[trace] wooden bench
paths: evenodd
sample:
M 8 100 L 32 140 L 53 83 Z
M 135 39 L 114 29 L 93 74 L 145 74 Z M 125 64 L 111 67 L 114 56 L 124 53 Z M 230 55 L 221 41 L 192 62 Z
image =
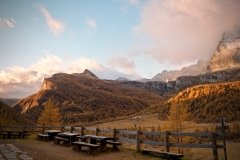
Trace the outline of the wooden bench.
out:
M 146 154 L 150 153 L 158 155 L 162 157 L 164 157 L 170 159 L 174 159 L 175 160 L 180 159 L 185 155 L 181 154 L 173 153 L 169 152 L 165 152 L 153 150 L 148 149 L 144 149 L 140 152 L 142 152 L 142 154 Z
M 119 150 L 118 147 L 119 146 L 123 145 L 122 144 L 121 142 L 115 141 L 107 141 L 107 145 L 108 144 L 112 145 L 112 149 L 115 150 Z
M 21 134 L 21 138 L 24 138 L 30 135 L 30 133 L 26 131 L 25 131 Z
M 20 138 L 21 137 L 20 134 L 21 133 L 15 132 L 14 131 L 11 135 L 11 138 Z
M 4 139 L 8 137 L 8 133 L 6 132 L 2 132 L 0 135 L 2 135 L 2 139 L 3 137 Z
M 45 134 L 38 134 L 38 139 L 44 140 L 48 141 L 50 137 L 49 135 Z
M 73 142 L 74 146 L 73 149 L 76 150 L 82 150 L 82 147 L 88 147 L 88 154 L 90 154 L 95 150 L 100 147 L 100 145 L 94 144 L 84 142 L 76 141 L 78 142 Z
M 70 140 L 69 139 L 57 136 L 55 136 L 54 139 L 54 144 L 61 144 L 61 141 L 63 145 L 69 145 L 70 144 Z

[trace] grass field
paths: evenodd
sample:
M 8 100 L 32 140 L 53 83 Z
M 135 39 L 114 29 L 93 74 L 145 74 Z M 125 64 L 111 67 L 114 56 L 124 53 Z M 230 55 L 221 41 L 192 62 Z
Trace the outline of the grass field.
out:
M 110 128 L 125 129 L 129 129 L 140 126 L 148 130 L 152 130 L 153 126 L 156 130 L 159 129 L 162 131 L 170 130 L 172 129 L 168 127 L 172 124 L 168 121 L 160 121 L 157 116 L 159 116 L 156 114 L 151 114 L 147 115 L 144 115 L 137 119 L 139 120 L 134 120 L 134 118 L 132 118 L 104 123 L 99 124 L 94 126 L 97 127 L 106 129 Z M 185 159 L 201 160 L 205 160 L 212 159 L 212 150 L 210 149 L 201 149 L 195 148 L 197 149 L 189 148 L 184 148 L 184 151 Z M 208 123 L 204 124 L 199 124 L 192 122 L 184 122 L 183 127 L 183 131 L 190 132 L 198 130 L 203 131 L 214 131 L 215 127 L 216 127 L 217 123 L 213 124 Z M 240 143 L 236 143 L 228 141 L 227 144 L 227 149 L 228 159 L 233 160 L 239 160 L 240 156 Z M 223 159 L 223 149 L 219 149 L 218 151 L 220 159 Z M 125 147 L 133 148 L 136 146 L 130 145 Z M 173 148 L 174 152 L 178 152 L 177 148 Z M 156 148 L 159 149 L 161 148 Z
M 140 126 L 146 128 L 147 130 L 151 130 L 154 126 L 156 130 L 158 128 L 159 128 L 163 131 L 170 130 L 169 126 L 172 124 L 168 121 L 162 121 L 158 119 L 158 115 L 156 114 L 148 114 L 146 115 L 142 115 L 141 118 L 136 119 L 132 118 L 130 118 L 122 120 L 113 121 L 105 123 L 103 123 L 95 125 L 93 126 L 105 129 L 111 128 L 124 129 L 134 128 L 136 125 L 137 127 Z M 197 124 L 193 122 L 184 122 L 183 127 L 183 131 L 195 131 L 196 129 L 201 130 L 213 130 L 217 124 L 209 124 L 211 123 L 203 124 Z

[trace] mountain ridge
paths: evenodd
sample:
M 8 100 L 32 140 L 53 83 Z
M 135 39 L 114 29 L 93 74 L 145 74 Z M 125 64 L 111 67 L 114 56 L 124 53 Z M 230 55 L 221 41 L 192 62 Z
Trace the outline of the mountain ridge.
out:
M 148 107 L 153 104 L 158 103 L 162 103 L 162 97 L 158 95 L 141 89 L 135 88 L 130 88 L 126 87 L 119 83 L 115 81 L 108 81 L 99 79 L 94 76 L 87 74 L 82 73 L 78 74 L 74 74 L 58 73 L 49 78 L 45 78 L 42 86 L 40 91 L 30 96 L 19 101 L 14 107 L 17 111 L 27 115 L 35 122 L 42 111 L 44 107 L 44 102 L 51 98 L 55 105 L 60 108 L 64 123 L 82 123 L 96 121 L 113 117 L 121 116 L 125 116 L 136 113 L 144 108 Z

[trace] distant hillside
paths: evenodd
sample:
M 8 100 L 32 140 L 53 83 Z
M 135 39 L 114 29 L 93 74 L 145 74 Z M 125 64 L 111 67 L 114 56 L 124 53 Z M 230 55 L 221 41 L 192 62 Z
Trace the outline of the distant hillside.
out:
M 6 104 L 0 101 L 0 125 L 19 125 L 32 124 L 32 122 L 22 115 L 21 114 L 17 112 Z
M 207 62 L 202 61 L 198 61 L 197 63 L 183 68 L 179 70 L 161 71 L 163 72 L 159 73 L 153 77 L 150 81 L 160 81 L 164 82 L 173 81 L 177 79 L 178 77 L 183 76 L 195 76 L 201 74 L 206 73 Z
M 220 82 L 235 81 L 240 80 L 240 68 L 231 68 L 233 69 L 228 69 L 220 71 L 207 73 L 198 75 L 196 76 L 183 76 L 179 77 L 174 81 L 163 82 L 159 81 L 150 81 L 144 82 L 134 81 L 130 81 L 120 82 L 126 86 L 131 87 L 137 88 L 144 89 L 148 91 L 154 92 L 160 95 L 164 96 L 168 96 L 172 94 L 176 93 L 188 87 L 191 87 L 196 85 L 214 83 Z
M 188 88 L 180 92 L 175 96 L 168 101 L 168 105 L 175 104 L 173 103 L 181 104 L 186 107 L 187 107 L 192 119 L 198 122 L 212 122 L 214 121 L 218 123 L 220 116 L 224 116 L 227 121 L 239 121 L 240 119 L 240 80 L 235 82 L 231 82 L 211 84 L 200 85 Z
M 10 106 L 14 105 L 19 99 L 14 99 L 4 98 L 0 98 L 0 102 L 1 101 L 6 104 Z
M 130 115 L 138 112 L 145 108 L 158 103 L 162 103 L 163 99 L 159 96 L 155 94 L 141 89 L 133 88 L 129 88 L 123 85 L 116 81 L 105 81 L 97 78 L 94 74 L 87 70 L 83 73 L 79 74 L 68 74 L 62 73 L 56 74 L 49 78 L 45 79 L 39 92 L 33 95 L 19 101 L 14 107 L 18 111 L 27 115 L 35 121 L 43 109 L 43 103 L 47 101 L 51 97 L 55 105 L 60 108 L 63 119 L 65 123 L 85 123 L 90 122 L 122 116 Z

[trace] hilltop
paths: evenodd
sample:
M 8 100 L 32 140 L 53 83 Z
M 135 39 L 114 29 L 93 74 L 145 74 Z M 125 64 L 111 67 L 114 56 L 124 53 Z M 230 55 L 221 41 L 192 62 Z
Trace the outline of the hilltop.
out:
M 234 82 L 230 82 L 210 84 L 200 85 L 188 88 L 180 92 L 175 96 L 174 96 L 168 100 L 167 104 L 168 108 L 171 104 L 180 104 L 188 108 L 188 112 L 191 114 L 190 119 L 199 122 L 218 122 L 221 116 L 225 117 L 227 121 L 231 122 L 240 120 L 240 105 L 239 107 L 240 101 L 240 81 L 236 81 Z

